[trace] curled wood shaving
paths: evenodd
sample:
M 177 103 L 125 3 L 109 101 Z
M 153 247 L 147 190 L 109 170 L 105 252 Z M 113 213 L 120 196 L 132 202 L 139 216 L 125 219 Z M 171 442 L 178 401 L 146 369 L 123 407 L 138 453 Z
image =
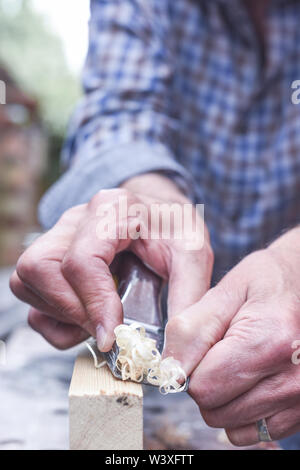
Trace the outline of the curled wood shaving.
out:
M 129 380 L 140 382 L 145 378 L 150 384 L 158 386 L 161 394 L 176 393 L 184 390 L 185 388 L 187 377 L 179 362 L 172 357 L 162 358 L 156 346 L 156 341 L 146 336 L 145 328 L 141 325 L 137 323 L 133 323 L 129 325 L 122 324 L 115 328 L 116 342 L 119 348 L 119 353 L 116 364 L 121 373 L 123 380 Z

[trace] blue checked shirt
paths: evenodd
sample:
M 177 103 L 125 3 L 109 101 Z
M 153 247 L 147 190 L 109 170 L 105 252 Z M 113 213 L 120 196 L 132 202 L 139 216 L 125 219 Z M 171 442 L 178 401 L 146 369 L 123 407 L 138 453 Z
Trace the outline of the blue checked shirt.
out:
M 74 113 L 62 157 L 66 172 L 42 199 L 39 216 L 45 227 L 50 227 L 67 208 L 88 201 L 100 188 L 112 188 L 136 174 L 155 171 L 163 172 L 171 178 L 197 202 L 205 204 L 205 220 L 209 229 L 216 258 L 215 280 L 248 253 L 264 246 L 286 229 L 300 222 L 300 105 L 291 104 L 292 82 L 300 78 L 300 1 L 274 0 L 270 3 L 266 23 L 265 59 L 253 24 L 243 2 L 236 0 L 92 0 L 89 49 L 83 74 L 84 97 Z

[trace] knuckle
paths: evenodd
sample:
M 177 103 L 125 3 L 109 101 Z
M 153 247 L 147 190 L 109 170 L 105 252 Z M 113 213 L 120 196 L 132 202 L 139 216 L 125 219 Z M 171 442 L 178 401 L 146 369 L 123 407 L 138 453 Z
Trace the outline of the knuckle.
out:
M 181 337 L 179 338 L 189 337 L 190 332 L 190 328 L 188 323 L 183 316 L 179 315 L 172 317 L 168 322 L 166 326 L 166 335 L 170 337 Z
M 52 345 L 57 349 L 64 350 L 72 346 L 71 345 L 69 339 L 62 334 L 58 331 L 53 333 L 50 335 L 45 326 L 41 321 L 41 314 L 31 309 L 28 314 L 27 321 L 29 326 L 34 330 L 39 333 Z M 58 326 L 58 321 L 57 324 Z
M 112 188 L 114 189 L 102 190 L 100 191 L 91 198 L 88 204 L 88 208 L 93 209 L 103 202 L 113 202 L 117 201 L 119 197 L 124 197 L 128 198 L 128 199 L 132 197 L 132 193 L 128 190 L 124 188 Z
M 60 334 L 52 334 L 51 336 L 43 331 L 42 329 L 35 329 L 42 335 L 43 335 L 46 340 L 54 347 L 59 350 L 65 350 L 72 346 L 72 345 L 69 340 L 62 335 Z
M 189 393 L 196 402 L 201 410 L 205 410 L 209 411 L 215 408 L 215 400 L 213 396 L 214 390 L 214 385 L 211 381 L 207 380 L 203 380 L 199 381 L 194 377 L 190 382 L 189 389 Z
M 27 250 L 19 259 L 16 266 L 16 270 L 18 275 L 21 280 L 25 282 L 30 282 L 35 280 L 37 276 L 41 275 L 42 269 L 42 263 L 40 257 L 32 250 Z
M 61 216 L 59 220 L 60 222 L 67 223 L 71 222 L 76 218 L 84 213 L 85 210 L 87 205 L 86 204 L 82 204 L 70 208 L 65 211 Z
M 57 349 L 60 350 L 65 350 L 71 347 L 72 345 L 69 341 L 62 337 L 62 336 L 59 335 L 57 336 L 47 340 Z
M 78 327 L 74 328 L 75 327 L 70 327 L 69 331 L 64 331 L 60 329 L 59 323 L 57 326 L 57 330 L 52 333 L 51 338 L 46 338 L 55 348 L 60 350 L 64 350 L 68 349 L 81 342 L 89 336 L 84 330 Z
M 202 409 L 202 417 L 207 425 L 210 427 L 215 428 L 222 428 L 223 426 L 222 421 L 215 412 L 211 411 L 203 411 Z
M 131 191 L 127 190 L 129 189 L 123 188 L 118 188 L 114 190 L 113 190 L 118 197 L 120 196 L 121 197 L 126 197 L 130 198 L 132 195 Z
M 212 387 L 208 386 L 202 386 L 198 388 L 197 399 L 198 405 L 201 409 L 206 410 L 210 410 L 214 408 L 215 404 L 212 395 Z
M 261 351 L 265 354 L 266 362 L 271 364 L 273 362 L 274 364 L 274 358 L 276 358 L 276 364 L 290 362 L 292 353 L 291 354 L 293 341 L 295 338 L 295 331 L 293 327 L 290 322 L 282 321 L 282 318 L 277 318 L 274 316 L 270 321 L 269 334 L 264 337 L 258 351 L 263 350 Z M 287 316 L 285 315 L 282 317 L 286 320 Z
M 289 411 L 285 412 L 279 413 L 268 419 L 267 420 L 267 424 L 271 438 L 274 440 L 278 440 L 283 438 L 292 433 L 288 432 L 295 426 L 298 426 L 299 420 L 299 413 L 295 408 L 293 411 L 293 417 Z
M 9 281 L 9 285 L 10 289 L 13 293 L 15 296 L 19 297 L 23 289 L 23 285 L 22 281 L 17 278 L 17 275 L 12 275 Z
M 40 332 L 40 330 L 38 324 L 37 317 L 32 310 L 29 310 L 28 316 L 27 318 L 27 322 L 30 327 L 34 330 Z
M 99 204 L 103 203 L 103 192 L 101 191 L 97 193 L 90 199 L 90 200 L 87 205 L 88 209 L 94 209 L 98 207 L 99 205 Z M 108 194 L 108 191 L 107 192 Z
M 285 335 L 284 332 L 281 332 L 276 343 L 274 346 L 275 351 L 279 361 L 290 362 L 292 354 L 291 353 L 292 349 L 291 346 L 295 337 L 296 336 L 291 336 L 287 331 Z
M 188 392 L 189 394 L 196 402 L 198 405 L 197 394 L 198 386 L 196 379 L 192 377 L 189 384 Z
M 275 346 L 279 355 L 283 360 L 286 359 L 290 359 L 291 353 L 291 346 L 293 338 L 289 333 L 290 332 L 286 331 L 282 330 L 278 337 L 276 341 L 276 345 Z
M 242 437 L 239 431 L 234 429 L 229 429 L 231 430 L 226 430 L 226 433 L 229 440 L 233 445 L 237 446 L 241 446 L 245 445 L 245 444 L 242 439 Z
M 82 267 L 86 261 L 86 257 L 76 251 L 77 252 L 71 252 L 66 254 L 63 259 L 61 265 L 61 271 L 64 277 L 68 279 L 72 278 L 82 271 Z

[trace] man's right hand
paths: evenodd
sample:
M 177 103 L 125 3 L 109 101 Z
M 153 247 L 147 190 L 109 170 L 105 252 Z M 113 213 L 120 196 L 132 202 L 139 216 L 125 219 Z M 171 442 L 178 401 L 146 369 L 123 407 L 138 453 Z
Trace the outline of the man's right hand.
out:
M 122 322 L 122 307 L 110 269 L 111 264 L 118 253 L 126 249 L 132 251 L 158 274 L 169 281 L 168 308 L 169 318 L 181 312 L 201 298 L 209 287 L 213 261 L 213 255 L 210 247 L 208 233 L 204 227 L 204 242 L 201 249 L 194 251 L 186 250 L 186 240 L 167 239 L 140 239 L 132 240 L 128 235 L 124 238 L 118 236 L 114 239 L 102 237 L 99 233 L 99 208 L 103 205 L 118 210 L 119 196 L 126 197 L 129 205 L 138 203 L 150 208 L 151 204 L 179 202 L 183 204 L 189 202 L 178 190 L 178 197 L 173 197 L 174 186 L 170 192 L 169 200 L 164 196 L 163 200 L 155 199 L 143 194 L 134 192 L 131 187 L 118 189 L 101 191 L 94 196 L 88 204 L 77 206 L 65 212 L 54 227 L 35 241 L 22 255 L 11 278 L 10 285 L 15 295 L 32 306 L 28 319 L 30 325 L 56 347 L 62 349 L 71 347 L 81 342 L 91 335 L 97 338 L 97 343 L 100 350 L 107 351 L 111 348 L 114 340 L 114 328 Z M 128 218 L 120 223 L 142 230 L 146 221 L 141 217 Z M 159 195 L 159 184 L 164 183 L 164 192 L 169 184 L 161 176 L 157 176 Z M 110 221 L 116 224 L 117 236 L 123 228 L 118 222 Z M 143 185 L 143 175 L 137 178 L 139 188 Z M 144 175 L 148 182 L 152 175 Z M 199 217 L 194 208 L 195 219 Z

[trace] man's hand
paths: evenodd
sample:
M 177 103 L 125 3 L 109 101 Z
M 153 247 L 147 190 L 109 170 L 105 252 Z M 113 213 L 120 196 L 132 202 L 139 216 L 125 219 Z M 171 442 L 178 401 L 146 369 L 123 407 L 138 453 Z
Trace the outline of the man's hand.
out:
M 32 306 L 29 315 L 29 324 L 57 348 L 67 348 L 79 343 L 91 335 L 96 336 L 99 350 L 108 351 L 114 342 L 114 328 L 122 322 L 122 307 L 110 269 L 112 263 L 119 252 L 125 250 L 131 250 L 164 279 L 169 279 L 169 292 L 168 305 L 170 318 L 200 299 L 209 287 L 212 268 L 212 252 L 209 244 L 207 232 L 201 234 L 204 240 L 203 247 L 197 251 L 186 251 L 186 240 L 166 239 L 133 239 L 128 235 L 130 230 L 144 232 L 148 222 L 147 215 L 141 213 L 134 217 L 125 215 L 107 220 L 112 228 L 116 230 L 116 238 L 105 236 L 99 213 L 101 207 L 112 210 L 115 214 L 119 214 L 119 197 L 126 198 L 128 206 L 139 203 L 150 213 L 151 204 L 172 203 L 186 204 L 190 202 L 168 178 L 153 174 L 136 177 L 121 189 L 101 191 L 87 204 L 75 207 L 67 211 L 53 228 L 38 239 L 20 258 L 10 284 L 15 295 Z M 164 199 L 155 199 L 146 193 L 158 194 Z M 194 219 L 198 220 L 198 216 L 194 208 Z
M 199 302 L 171 320 L 167 327 L 167 340 L 166 355 L 173 355 L 182 361 L 184 368 L 188 374 L 192 373 L 189 390 L 191 395 L 197 403 L 207 424 L 213 427 L 225 428 L 232 443 L 236 445 L 250 445 L 259 441 L 255 422 L 265 417 L 272 440 L 282 438 L 300 430 L 300 365 L 291 360 L 300 336 L 300 230 L 296 229 L 287 233 L 266 249 L 249 255 L 225 276 L 217 286 L 208 291 Z

